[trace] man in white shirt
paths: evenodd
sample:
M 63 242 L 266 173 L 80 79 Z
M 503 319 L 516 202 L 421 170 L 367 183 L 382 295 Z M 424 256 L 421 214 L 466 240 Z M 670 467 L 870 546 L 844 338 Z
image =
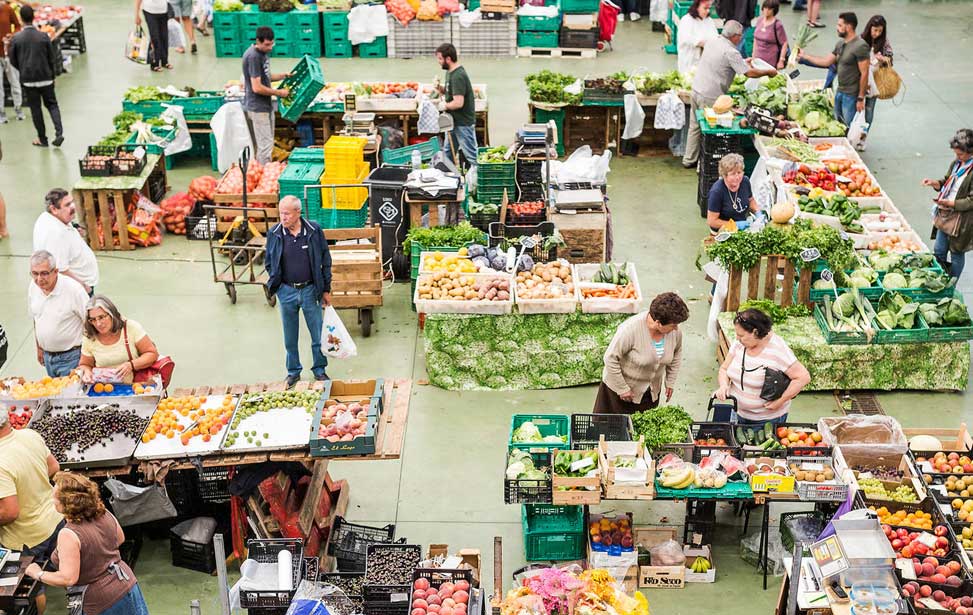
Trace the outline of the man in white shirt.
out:
M 61 274 L 71 277 L 81 284 L 90 298 L 99 279 L 99 271 L 95 255 L 73 223 L 76 208 L 72 195 L 62 188 L 56 188 L 49 191 L 45 197 L 45 210 L 36 220 L 33 232 L 33 251 L 45 250 L 54 256 L 56 265 Z
M 28 290 L 28 308 L 33 319 L 38 362 L 45 367 L 49 376 L 54 377 L 66 376 L 78 366 L 81 353 L 81 337 L 87 312 L 86 308 L 88 296 L 81 284 L 70 277 L 59 274 L 54 257 L 50 252 L 39 250 L 30 257 L 30 273 L 33 281 Z

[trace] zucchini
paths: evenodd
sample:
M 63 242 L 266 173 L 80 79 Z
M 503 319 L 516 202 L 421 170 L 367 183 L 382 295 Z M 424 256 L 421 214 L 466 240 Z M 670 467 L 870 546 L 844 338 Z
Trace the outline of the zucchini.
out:
M 746 437 L 745 438 L 747 445 L 754 445 L 758 442 L 755 437 L 754 431 L 750 428 L 748 426 L 745 430 Z

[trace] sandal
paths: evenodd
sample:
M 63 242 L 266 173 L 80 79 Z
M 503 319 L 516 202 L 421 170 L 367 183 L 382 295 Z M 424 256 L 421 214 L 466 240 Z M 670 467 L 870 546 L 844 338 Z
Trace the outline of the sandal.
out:
M 34 139 L 31 144 L 38 147 L 48 147 L 48 143 L 46 142 L 42 142 L 38 139 Z
M 808 26 L 812 28 L 824 28 L 826 25 L 818 22 L 814 22 L 808 21 Z
M 162 72 L 163 68 L 164 67 L 159 66 L 155 66 L 150 69 L 154 72 Z
M 166 64 L 165 67 L 166 69 L 171 70 L 175 67 L 171 64 Z

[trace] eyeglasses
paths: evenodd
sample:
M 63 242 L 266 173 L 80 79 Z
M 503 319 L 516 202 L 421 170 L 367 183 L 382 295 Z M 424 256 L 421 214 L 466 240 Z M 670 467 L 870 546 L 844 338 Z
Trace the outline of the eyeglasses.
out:
M 54 273 L 57 270 L 53 268 L 45 271 L 30 271 L 30 275 L 35 278 L 39 278 L 46 277 Z
M 99 322 L 103 320 L 110 320 L 110 315 L 104 314 L 88 318 L 88 322 L 94 324 Z

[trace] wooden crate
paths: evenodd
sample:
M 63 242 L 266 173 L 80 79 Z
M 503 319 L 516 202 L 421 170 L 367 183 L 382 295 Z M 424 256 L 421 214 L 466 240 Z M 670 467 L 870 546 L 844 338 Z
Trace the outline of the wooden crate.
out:
M 645 485 L 616 485 L 615 480 L 615 468 L 609 465 L 607 455 L 607 445 L 602 435 L 599 445 L 599 459 L 602 475 L 602 481 L 604 492 L 604 499 L 627 500 L 653 500 L 655 493 L 654 485 L 655 481 L 655 464 L 653 459 L 648 455 L 644 446 L 644 438 L 640 436 L 637 445 L 637 456 L 645 461 L 647 468 Z
M 607 216 L 605 211 L 588 213 L 570 214 L 551 213 L 551 218 L 566 244 L 557 248 L 557 256 L 566 260 L 571 263 L 596 263 L 606 261 Z
M 80 215 L 80 222 L 87 228 L 87 241 L 92 250 L 132 250 L 135 246 L 129 241 L 127 207 L 136 194 L 136 190 L 124 190 L 106 189 L 92 190 L 85 189 L 73 191 Z M 99 234 L 99 224 L 102 230 Z
M 597 504 L 601 502 L 601 476 L 585 477 L 570 477 L 560 476 L 554 473 L 553 468 L 554 456 L 558 453 L 563 452 L 567 453 L 578 452 L 584 453 L 589 451 L 577 451 L 566 450 L 552 452 L 551 462 L 552 466 L 552 503 L 556 505 L 574 505 Z M 579 488 L 581 490 L 571 490 L 567 491 L 559 490 L 560 487 Z M 592 486 L 594 489 L 589 490 Z
M 903 428 L 903 432 L 908 440 L 917 435 L 928 435 L 939 439 L 942 445 L 942 450 L 946 452 L 954 452 L 967 453 L 973 449 L 973 439 L 967 429 L 967 424 L 964 422 L 954 429 L 948 428 Z
M 324 229 L 325 238 L 330 241 L 364 240 L 368 243 L 329 246 L 332 257 L 332 305 L 337 309 L 381 306 L 383 285 L 381 256 L 382 252 L 380 227 L 376 226 L 357 229 Z
M 622 107 L 565 106 L 564 135 L 565 152 L 570 152 L 584 145 L 590 145 L 594 154 L 601 154 L 607 149 L 617 150 L 620 140 Z
M 783 256 L 772 255 L 763 257 L 759 263 L 746 272 L 746 295 L 744 299 L 744 271 L 737 268 L 730 268 L 725 311 L 735 312 L 745 300 L 766 299 L 785 307 L 794 304 L 794 291 L 795 281 L 798 285 L 797 303 L 811 307 L 810 294 L 812 272 L 810 268 L 803 268 L 798 272 L 792 262 Z M 778 290 L 778 275 L 782 275 L 782 280 Z
M 513 13 L 516 9 L 517 4 L 515 0 L 483 0 L 480 4 L 480 8 L 481 12 L 509 13 Z

